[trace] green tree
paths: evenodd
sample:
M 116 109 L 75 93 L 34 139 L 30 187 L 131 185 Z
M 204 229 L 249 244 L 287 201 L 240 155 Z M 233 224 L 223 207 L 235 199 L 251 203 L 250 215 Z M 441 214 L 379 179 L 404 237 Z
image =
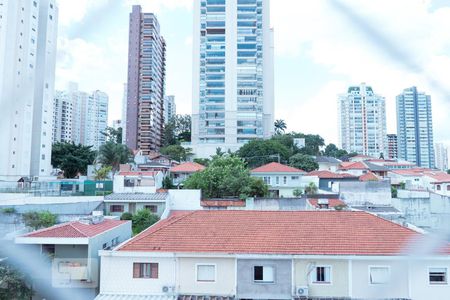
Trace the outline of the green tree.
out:
M 160 152 L 165 155 L 169 156 L 172 160 L 180 161 L 187 161 L 190 156 L 192 156 L 192 149 L 188 148 L 185 148 L 180 145 L 169 145 L 171 146 L 164 147 L 160 149 Z
M 202 158 L 195 158 L 193 161 L 196 163 L 200 164 L 206 167 L 208 166 L 211 160 L 210 159 Z
M 279 119 L 274 122 L 275 132 L 277 135 L 284 134 L 286 129 L 287 129 L 287 125 L 285 121 L 281 119 Z
M 289 159 L 289 165 L 296 168 L 303 170 L 307 172 L 310 172 L 319 168 L 318 164 L 312 156 L 307 155 L 299 153 L 294 155 Z
M 51 226 L 55 225 L 57 220 L 57 216 L 48 211 L 42 211 L 40 212 L 28 212 L 23 214 L 22 217 L 23 221 L 27 227 L 29 227 L 33 229 L 34 230 L 51 227 Z
M 299 197 L 303 194 L 303 190 L 301 188 L 297 188 L 293 190 L 293 196 L 295 197 Z
M 97 170 L 95 170 L 95 177 L 94 175 L 95 180 L 105 180 L 109 178 L 109 175 L 112 170 L 112 167 L 110 166 L 105 166 Z
M 223 156 L 214 156 L 209 165 L 203 171 L 195 173 L 184 182 L 184 188 L 189 189 L 201 189 L 204 198 L 238 197 L 246 197 L 259 196 L 267 193 L 265 183 L 263 186 L 260 181 L 256 181 L 250 177 L 250 172 L 245 163 L 244 160 L 236 156 L 227 154 Z
M 110 141 L 108 141 L 100 147 L 99 152 L 98 161 L 104 166 L 110 166 L 113 172 L 117 172 L 120 168 L 120 164 L 124 164 L 130 162 L 132 158 L 132 154 L 130 150 L 126 145 L 120 144 Z
M 163 137 L 163 146 L 166 147 L 172 145 L 178 145 L 182 142 L 191 142 L 191 115 L 176 115 L 164 126 Z
M 248 142 L 244 145 L 237 151 L 237 155 L 242 158 L 246 160 L 251 168 L 259 166 L 275 160 L 278 155 L 282 161 L 287 161 L 292 154 L 291 150 L 282 144 L 275 140 L 265 140 L 259 139 Z
M 120 219 L 123 220 L 132 220 L 133 216 L 132 214 L 128 212 L 124 212 L 121 216 Z
M 0 299 L 21 300 L 27 299 L 31 299 L 34 294 L 32 289 L 28 283 L 29 279 L 22 273 L 17 270 L 6 264 L 0 264 Z
M 397 198 L 398 196 L 398 191 L 397 187 L 393 186 L 391 186 L 391 197 L 393 198 Z
M 249 183 L 248 186 L 243 188 L 241 192 L 240 199 L 244 199 L 248 197 L 263 197 L 267 196 L 269 192 L 267 184 L 260 178 L 250 177 Z
M 163 189 L 173 189 L 175 187 L 172 180 L 169 176 L 165 176 L 167 177 L 164 177 L 162 184 Z
M 340 149 L 334 144 L 330 144 L 328 145 L 327 145 L 323 153 L 325 156 L 337 158 L 339 159 L 348 155 L 348 152 L 342 149 Z
M 106 141 L 115 143 L 120 144 L 122 143 L 122 128 L 115 129 L 111 127 L 107 127 L 105 131 L 100 133 L 106 137 Z
M 159 217 L 151 212 L 147 209 L 143 209 L 138 211 L 137 212 L 132 218 L 132 224 L 133 232 L 134 234 L 138 234 L 154 224 L 159 221 Z
M 308 195 L 313 195 L 317 194 L 318 190 L 318 187 L 312 182 L 310 182 L 308 186 L 305 187 L 305 193 Z
M 58 142 L 58 143 L 53 144 L 52 151 L 52 158 L 51 160 L 53 167 L 63 170 L 65 178 L 75 178 L 79 174 L 86 174 L 88 165 L 93 164 L 96 156 L 96 152 L 91 149 L 93 147 L 89 146 L 77 145 L 73 143 Z
M 320 155 L 320 151 L 321 147 L 325 146 L 325 143 L 323 138 L 319 135 L 307 134 L 308 135 L 302 134 L 294 134 L 294 137 L 299 138 L 304 138 L 305 140 L 305 147 L 301 149 L 300 148 L 300 153 L 309 155 L 316 156 Z

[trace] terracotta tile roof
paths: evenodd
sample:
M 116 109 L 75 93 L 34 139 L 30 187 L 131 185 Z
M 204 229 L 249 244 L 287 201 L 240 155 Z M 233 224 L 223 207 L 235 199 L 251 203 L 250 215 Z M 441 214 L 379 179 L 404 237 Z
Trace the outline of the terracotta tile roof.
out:
M 333 198 L 331 199 L 326 199 L 328 200 L 328 204 L 329 208 L 333 208 L 337 206 L 343 205 L 343 206 L 347 205 L 343 201 L 338 199 L 333 199 Z M 319 208 L 318 203 L 319 200 L 317 199 L 308 199 L 308 203 L 309 202 L 311 206 L 318 208 Z
M 342 170 L 366 170 L 369 168 L 362 162 L 345 162 L 343 163 L 342 163 L 339 169 Z
M 371 172 L 369 172 L 359 177 L 359 181 L 365 182 L 372 181 L 380 181 L 380 178 L 373 173 Z
M 202 200 L 201 202 L 201 206 L 204 207 L 244 207 L 246 206 L 246 202 L 243 200 Z
M 124 176 L 151 176 L 151 177 L 155 176 L 156 172 L 150 171 L 130 171 L 128 172 L 120 172 L 119 175 Z
M 225 253 L 230 254 L 287 254 L 310 255 L 396 255 L 402 253 L 412 240 L 421 237 L 418 233 L 391 222 L 365 212 L 347 211 L 259 211 L 218 210 L 216 211 L 198 211 L 181 213 L 161 221 L 135 237 L 119 248 L 118 251 L 167 252 Z
M 304 176 L 316 176 L 323 179 L 331 179 L 350 178 L 356 178 L 356 176 L 344 173 L 335 173 L 330 171 L 324 170 L 320 171 L 313 171 L 309 173 L 306 175 Z
M 306 173 L 305 171 L 275 162 L 270 163 L 251 170 L 251 173 Z
M 202 165 L 194 162 L 185 162 L 187 163 L 183 163 L 177 166 L 172 167 L 170 170 L 170 172 L 175 173 L 192 173 L 204 170 L 205 168 L 206 167 Z
M 80 238 L 93 237 L 111 229 L 130 221 L 113 220 L 105 219 L 104 221 L 98 224 L 85 224 L 78 221 L 71 222 L 57 225 L 47 228 L 43 229 L 24 235 L 24 237 L 41 238 Z

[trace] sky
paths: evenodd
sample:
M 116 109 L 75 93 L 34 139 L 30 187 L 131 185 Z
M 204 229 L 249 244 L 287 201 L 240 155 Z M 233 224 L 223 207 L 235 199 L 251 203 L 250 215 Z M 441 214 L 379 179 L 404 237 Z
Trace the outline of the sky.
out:
M 450 145 L 450 83 L 450 4 L 447 0 L 271 0 L 271 24 L 275 32 L 275 118 L 285 120 L 289 131 L 319 134 L 329 143 L 338 143 L 337 117 L 337 95 L 346 92 L 348 86 L 364 82 L 373 87 L 375 93 L 386 97 L 388 133 L 396 133 L 395 98 L 403 89 L 414 86 L 432 96 L 435 142 L 444 142 Z M 110 95 L 109 122 L 121 118 L 123 86 L 127 79 L 128 35 L 128 22 L 131 5 L 140 4 L 146 12 L 156 13 L 160 23 L 162 33 L 167 43 L 166 95 L 176 95 L 177 113 L 191 114 L 192 90 L 192 0 L 59 0 L 59 28 L 56 85 L 58 89 L 64 89 L 69 81 L 78 82 L 81 91 L 103 90 Z

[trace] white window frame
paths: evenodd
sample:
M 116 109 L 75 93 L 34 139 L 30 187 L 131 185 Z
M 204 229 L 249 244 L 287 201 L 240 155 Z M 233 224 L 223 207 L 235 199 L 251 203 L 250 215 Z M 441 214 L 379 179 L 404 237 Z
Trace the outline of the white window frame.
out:
M 391 266 L 385 265 L 369 265 L 368 268 L 368 281 L 369 285 L 379 286 L 382 285 L 387 285 L 391 283 L 392 276 L 391 275 Z M 372 283 L 371 280 L 371 269 L 373 268 L 384 268 L 388 269 L 388 281 L 385 283 Z
M 311 271 L 310 278 L 310 283 L 314 285 L 332 285 L 333 281 L 333 267 L 330 265 L 315 265 L 313 270 Z M 318 267 L 329 268 L 330 272 L 329 277 L 329 282 L 318 282 L 315 280 L 317 277 L 317 268 L 320 268 Z
M 195 265 L 195 277 L 196 283 L 202 283 L 200 284 L 207 283 L 205 284 L 212 283 L 216 283 L 217 281 L 217 264 L 211 263 L 198 263 L 196 264 Z M 214 280 L 212 281 L 206 281 L 198 280 L 198 268 L 201 266 L 213 266 L 214 268 Z
M 276 284 L 276 267 L 275 265 L 259 264 L 257 265 L 253 265 L 252 268 L 252 279 L 254 283 L 259 284 Z M 264 268 L 271 268 L 273 271 L 273 281 L 264 281 Z M 262 267 L 263 269 L 263 280 L 255 280 L 255 267 Z
M 449 269 L 446 265 L 445 267 L 439 266 L 429 266 L 427 269 L 427 275 L 428 285 L 431 286 L 445 286 L 449 285 L 449 277 L 448 279 L 449 273 Z M 446 271 L 446 281 L 441 283 L 439 282 L 432 283 L 430 280 L 430 270 L 433 269 L 445 269 Z

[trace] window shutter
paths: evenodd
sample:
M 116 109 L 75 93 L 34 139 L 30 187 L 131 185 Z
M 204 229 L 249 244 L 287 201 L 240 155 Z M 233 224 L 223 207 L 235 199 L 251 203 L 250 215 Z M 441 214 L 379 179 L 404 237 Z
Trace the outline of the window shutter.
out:
M 140 264 L 138 263 L 134 263 L 133 266 L 133 278 L 140 278 Z
M 150 266 L 151 271 L 150 278 L 155 279 L 159 278 L 158 277 L 159 268 L 158 263 L 151 263 Z

